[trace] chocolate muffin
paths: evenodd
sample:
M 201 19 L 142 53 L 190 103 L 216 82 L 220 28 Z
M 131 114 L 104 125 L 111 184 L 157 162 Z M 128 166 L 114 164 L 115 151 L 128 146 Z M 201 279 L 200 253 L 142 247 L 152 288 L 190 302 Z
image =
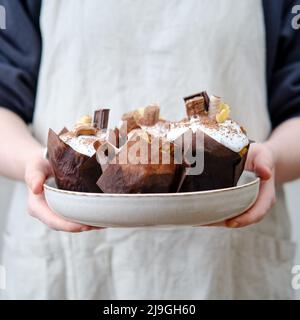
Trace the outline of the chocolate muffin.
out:
M 95 143 L 98 142 L 97 147 L 107 140 L 107 129 L 109 109 L 101 109 L 94 112 L 94 120 L 89 116 L 83 116 L 74 127 L 72 130 L 64 129 L 57 135 L 53 130 L 49 129 L 48 140 L 48 153 L 49 161 L 52 167 L 57 186 L 61 189 L 66 190 L 84 192 L 101 192 L 96 183 L 102 173 L 101 167 L 97 161 L 96 154 Z

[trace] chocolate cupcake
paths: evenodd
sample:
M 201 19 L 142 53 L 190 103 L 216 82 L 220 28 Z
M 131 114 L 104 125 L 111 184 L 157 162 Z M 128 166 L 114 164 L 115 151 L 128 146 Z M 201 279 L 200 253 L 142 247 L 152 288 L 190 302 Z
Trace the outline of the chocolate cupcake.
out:
M 158 111 L 156 105 L 153 109 L 151 105 L 151 108 L 146 109 L 143 117 L 140 118 L 139 126 L 131 129 L 126 138 L 126 143 L 116 152 L 115 156 L 109 163 L 105 165 L 105 169 L 97 183 L 101 190 L 106 193 L 167 193 L 176 191 L 178 184 L 178 180 L 181 176 L 180 166 L 174 162 L 174 144 L 167 141 L 164 137 L 157 134 L 149 134 L 149 128 L 154 128 L 158 122 Z
M 219 97 L 213 96 L 209 97 L 205 92 L 186 98 L 185 97 L 186 108 L 188 119 L 181 124 L 184 132 L 190 131 L 193 138 L 191 139 L 188 150 L 184 150 L 185 155 L 190 150 L 194 154 L 202 154 L 203 165 L 201 174 L 189 174 L 195 164 L 188 161 L 184 161 L 185 169 L 180 183 L 178 187 L 178 192 L 198 191 L 231 187 L 236 186 L 239 178 L 243 171 L 247 156 L 249 146 L 249 142 L 245 130 L 235 122 L 229 118 L 230 108 L 227 104 L 223 103 Z M 173 137 L 176 132 L 177 128 L 174 128 Z M 197 139 L 201 140 L 197 147 Z M 198 139 L 196 133 L 200 133 Z M 172 131 L 169 135 L 172 135 Z
M 107 129 L 109 109 L 100 109 L 95 112 L 93 121 L 90 116 L 83 116 L 72 130 L 65 129 L 57 135 L 53 130 L 49 129 L 48 140 L 48 153 L 49 161 L 52 167 L 57 186 L 61 189 L 66 190 L 84 192 L 101 192 L 96 183 L 102 173 L 101 167 L 97 161 L 96 154 L 95 143 L 98 142 L 98 146 L 105 142 L 107 138 Z

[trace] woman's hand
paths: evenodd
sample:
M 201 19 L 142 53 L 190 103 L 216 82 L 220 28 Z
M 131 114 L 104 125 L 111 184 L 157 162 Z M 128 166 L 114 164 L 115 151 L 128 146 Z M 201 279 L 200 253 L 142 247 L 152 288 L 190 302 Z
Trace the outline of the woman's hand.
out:
M 256 223 L 260 221 L 264 218 L 268 211 L 274 204 L 276 199 L 275 192 L 275 161 L 274 156 L 271 149 L 265 144 L 254 143 L 250 147 L 245 168 L 247 170 L 255 172 L 259 176 L 261 180 L 260 185 L 260 189 L 259 193 L 258 198 L 253 206 L 247 211 L 239 216 L 226 221 L 225 224 L 228 227 L 234 228 L 243 227 Z
M 66 220 L 59 216 L 49 208 L 45 200 L 43 189 L 43 185 L 45 181 L 48 177 L 52 175 L 52 171 L 49 162 L 41 156 L 35 157 L 30 161 L 29 161 L 25 168 L 25 181 L 28 187 L 28 211 L 30 215 L 38 219 L 49 227 L 53 229 L 58 231 L 75 232 L 79 232 L 92 230 L 100 228 L 93 227 L 71 222 Z

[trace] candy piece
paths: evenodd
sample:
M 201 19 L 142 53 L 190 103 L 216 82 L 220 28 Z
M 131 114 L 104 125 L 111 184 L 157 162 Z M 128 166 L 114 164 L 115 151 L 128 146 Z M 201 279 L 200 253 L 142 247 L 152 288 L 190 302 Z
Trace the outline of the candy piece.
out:
M 216 116 L 219 111 L 219 109 L 221 102 L 221 98 L 213 95 L 210 98 L 210 104 L 209 108 L 208 115 L 211 119 L 216 119 Z
M 83 125 L 75 127 L 75 131 L 74 132 L 76 137 L 77 137 L 81 135 L 95 135 L 97 133 L 97 129 L 91 126 L 87 125 Z
M 206 114 L 209 109 L 209 106 L 210 100 L 206 92 L 204 90 L 203 92 L 192 95 L 184 98 L 185 103 L 186 107 L 186 112 L 189 118 L 196 116 L 200 116 L 204 114 Z
M 203 114 L 205 112 L 204 103 L 204 98 L 200 96 L 201 97 L 196 97 L 187 101 L 186 102 L 186 112 L 189 118 L 191 118 L 195 116 L 199 116 Z
M 226 103 L 221 103 L 219 107 L 219 111 L 216 115 L 216 120 L 218 123 L 222 123 L 226 121 L 228 118 L 230 113 L 230 109 L 229 105 L 225 104 Z
M 98 109 L 100 110 L 96 110 L 94 114 L 94 127 L 98 129 L 98 130 L 102 130 L 107 129 L 108 125 L 109 115 L 110 109 Z
M 141 125 L 146 126 L 154 126 L 159 120 L 160 108 L 158 104 L 152 104 L 144 108 L 143 116 L 139 119 L 138 123 Z
M 184 99 L 186 106 L 186 111 L 189 118 L 193 116 L 199 116 L 203 114 L 204 113 L 208 112 L 209 109 L 210 99 L 206 91 L 204 91 L 199 93 L 185 97 Z

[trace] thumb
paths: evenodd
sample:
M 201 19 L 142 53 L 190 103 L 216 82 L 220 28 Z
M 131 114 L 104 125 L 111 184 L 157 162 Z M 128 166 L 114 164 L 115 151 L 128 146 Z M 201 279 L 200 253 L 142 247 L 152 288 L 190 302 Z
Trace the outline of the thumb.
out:
M 48 162 L 44 162 L 44 160 L 40 161 L 38 161 L 28 166 L 28 167 L 25 174 L 25 181 L 28 186 L 33 193 L 34 194 L 39 194 L 43 192 L 43 185 L 48 176 L 51 175 L 51 171 Z
M 25 179 L 28 186 L 34 194 L 39 194 L 43 192 L 43 186 L 44 182 L 46 179 L 46 174 L 39 170 L 30 170 L 26 175 L 26 179 Z
M 255 157 L 253 165 L 254 165 L 254 171 L 261 179 L 266 180 L 270 179 L 272 175 L 273 165 L 271 158 L 267 153 L 261 152 Z

